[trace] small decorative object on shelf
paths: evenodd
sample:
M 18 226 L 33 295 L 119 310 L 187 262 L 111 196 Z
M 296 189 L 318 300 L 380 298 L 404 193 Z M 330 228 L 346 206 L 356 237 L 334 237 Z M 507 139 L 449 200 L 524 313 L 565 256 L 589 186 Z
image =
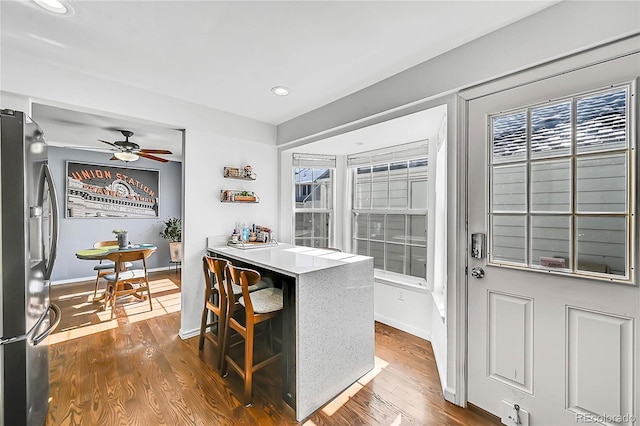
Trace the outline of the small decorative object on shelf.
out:
M 249 203 L 259 203 L 259 198 L 253 191 L 229 190 L 221 190 L 220 194 L 220 198 L 221 202 Z
M 257 176 L 250 165 L 248 165 L 243 168 L 224 167 L 224 172 L 223 176 L 226 178 L 230 178 L 246 180 L 255 180 Z

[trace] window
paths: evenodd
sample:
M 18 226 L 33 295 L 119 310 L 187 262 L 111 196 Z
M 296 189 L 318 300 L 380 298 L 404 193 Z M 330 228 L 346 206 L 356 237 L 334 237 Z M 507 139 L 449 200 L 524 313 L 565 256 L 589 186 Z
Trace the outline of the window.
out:
M 415 277 L 426 280 L 427 210 L 428 179 L 427 142 L 422 140 L 421 143 L 404 145 L 390 150 L 355 155 L 348 158 L 349 165 L 353 170 L 353 223 L 352 250 L 355 253 L 374 257 L 374 267 L 378 270 Z
M 490 157 L 490 263 L 500 264 L 624 281 L 630 281 L 633 258 L 634 219 L 630 212 L 634 212 L 633 148 L 629 130 L 632 126 L 629 100 L 632 86 L 624 85 L 601 91 L 588 93 L 489 117 L 492 146 Z
M 335 157 L 306 154 L 294 154 L 293 160 L 294 170 L 294 214 L 295 244 L 313 247 L 330 247 L 332 243 L 331 232 L 333 228 L 333 184 L 335 164 Z

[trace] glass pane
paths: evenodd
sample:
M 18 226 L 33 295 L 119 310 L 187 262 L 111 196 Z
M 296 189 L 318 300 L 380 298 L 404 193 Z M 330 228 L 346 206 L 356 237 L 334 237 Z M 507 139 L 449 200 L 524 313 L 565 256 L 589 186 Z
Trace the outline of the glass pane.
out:
M 361 255 L 368 256 L 367 243 L 367 241 L 361 240 L 353 240 L 353 252 L 359 255 Z
M 405 215 L 387 215 L 386 242 L 398 243 L 405 244 Z
M 377 269 L 384 270 L 384 243 L 380 242 L 376 242 L 370 241 L 370 252 L 369 256 L 374 257 L 374 268 Z
M 527 141 L 526 122 L 526 111 L 519 112 L 506 115 L 496 116 L 492 118 L 492 135 L 493 163 L 501 162 L 522 160 L 526 158 Z
M 549 105 L 531 110 L 531 158 L 547 157 L 570 154 L 571 150 L 571 102 L 565 102 L 559 104 Z
M 355 208 L 362 209 L 366 209 L 370 208 L 371 198 L 371 167 L 363 167 L 357 169 L 356 176 L 356 180 L 355 197 L 354 204 Z
M 493 167 L 492 191 L 492 212 L 526 212 L 527 207 L 526 202 L 526 166 L 523 164 L 510 166 L 497 166 Z
M 526 264 L 526 215 L 511 216 L 501 215 L 493 215 L 492 220 L 492 232 L 491 236 L 492 246 L 492 260 Z
M 406 209 L 408 204 L 408 176 L 407 161 L 402 162 L 392 163 L 390 166 L 389 175 L 390 179 L 389 184 L 389 208 L 397 208 Z
M 312 222 L 313 218 L 311 213 L 295 213 L 295 238 L 312 238 Z
M 408 275 L 421 278 L 426 279 L 426 247 L 417 247 L 409 246 L 408 249 L 409 252 L 407 269 Z
M 627 163 L 625 154 L 611 156 L 601 156 L 577 159 L 577 203 L 576 207 L 578 212 L 627 213 Z
M 425 158 L 421 159 L 411 160 L 408 162 L 409 170 L 409 179 L 412 181 L 418 179 L 424 180 L 428 179 L 428 160 Z
M 313 169 L 313 182 L 314 182 L 312 195 L 313 201 L 313 207 L 318 208 L 324 208 L 326 209 L 331 208 L 332 196 L 332 184 L 331 169 Z
M 552 268 L 561 268 L 572 269 L 572 264 L 570 254 L 571 228 L 570 230 L 571 216 L 531 216 L 531 264 Z
M 357 213 L 354 220 L 355 232 L 355 236 L 358 238 L 362 238 L 366 239 L 369 235 L 368 230 L 368 214 L 361 214 Z
M 295 244 L 301 246 L 313 247 L 312 246 L 312 239 L 300 239 L 296 238 L 295 240 Z
M 626 276 L 626 269 L 628 248 L 627 244 L 628 234 L 625 217 L 604 217 L 577 217 L 577 241 L 576 254 L 578 270 Z
M 577 100 L 577 126 L 576 130 L 577 152 L 581 153 L 622 148 L 627 147 L 627 87 L 610 92 L 602 93 Z
M 389 175 L 388 164 L 380 165 L 372 167 L 372 175 L 371 196 L 372 208 L 385 208 L 388 206 L 389 196 Z
M 329 213 L 313 213 L 313 237 L 316 238 L 328 239 L 329 231 L 328 229 L 329 225 Z M 329 245 L 327 240 L 327 245 L 324 246 L 326 247 Z
M 378 215 L 370 214 L 370 226 L 369 235 L 371 240 L 384 241 L 384 215 Z
M 386 244 L 386 254 L 387 264 L 386 270 L 391 272 L 395 272 L 400 274 L 404 274 L 404 265 L 403 265 L 405 256 L 404 255 L 404 245 L 394 244 Z
M 428 184 L 427 180 L 416 180 L 411 182 L 411 196 L 409 208 L 412 209 L 428 209 Z
M 313 241 L 313 247 L 322 248 L 324 248 L 329 247 L 329 243 L 328 238 L 314 238 Z
M 426 242 L 427 232 L 426 228 L 427 226 L 427 215 L 410 215 L 409 220 L 408 243 L 426 246 Z
M 563 160 L 561 161 L 552 161 L 536 162 L 531 164 L 531 212 L 571 212 L 571 160 Z

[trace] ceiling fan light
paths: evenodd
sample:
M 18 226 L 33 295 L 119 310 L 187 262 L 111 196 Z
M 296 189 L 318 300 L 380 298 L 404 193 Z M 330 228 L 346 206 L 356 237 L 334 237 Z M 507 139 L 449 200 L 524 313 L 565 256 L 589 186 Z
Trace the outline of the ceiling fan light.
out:
M 117 152 L 113 155 L 117 158 L 122 161 L 129 162 L 135 161 L 139 159 L 139 156 L 136 154 L 128 152 Z

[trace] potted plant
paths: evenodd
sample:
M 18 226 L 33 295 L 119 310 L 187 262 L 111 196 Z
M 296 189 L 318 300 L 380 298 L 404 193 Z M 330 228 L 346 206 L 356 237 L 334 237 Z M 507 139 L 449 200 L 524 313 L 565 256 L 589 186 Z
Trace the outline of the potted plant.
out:
M 116 236 L 118 241 L 118 244 L 119 248 L 125 248 L 129 245 L 128 238 L 128 234 L 127 230 L 121 229 L 113 229 L 112 233 L 113 232 Z
M 164 225 L 164 229 L 160 233 L 161 237 L 169 241 L 171 260 L 173 262 L 181 262 L 182 258 L 181 237 L 181 219 L 177 217 L 171 217 L 162 222 Z

